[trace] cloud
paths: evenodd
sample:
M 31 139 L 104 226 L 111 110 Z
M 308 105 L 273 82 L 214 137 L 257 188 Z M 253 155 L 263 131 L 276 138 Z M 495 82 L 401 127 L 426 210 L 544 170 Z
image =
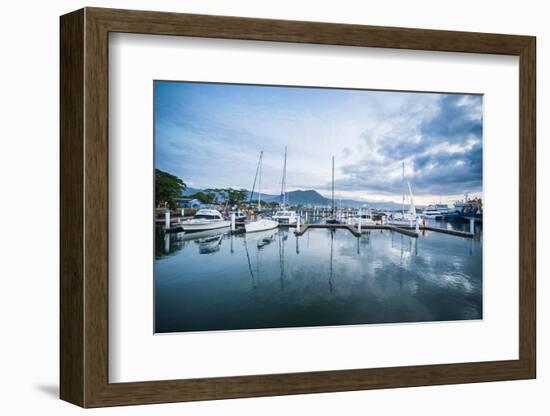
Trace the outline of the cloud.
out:
M 342 166 L 343 177 L 336 184 L 339 189 L 353 190 L 358 189 L 379 194 L 397 194 L 403 191 L 402 172 L 402 163 L 405 162 L 405 174 L 412 184 L 414 193 L 420 195 L 439 195 L 460 194 L 466 191 L 473 192 L 482 192 L 482 97 L 473 95 L 440 95 L 434 102 L 427 104 L 421 109 L 412 105 L 404 108 L 397 114 L 388 114 L 376 131 L 366 130 L 361 135 L 365 145 L 365 155 L 359 162 Z
M 157 167 L 175 174 L 198 187 L 251 187 L 260 150 L 264 150 L 264 166 L 262 178 L 262 191 L 278 193 L 280 189 L 284 146 L 288 146 L 287 189 L 315 189 L 326 194 L 331 188 L 331 156 L 336 158 L 336 189 L 339 194 L 381 195 L 398 201 L 403 189 L 401 162 L 405 161 L 405 173 L 411 182 L 415 195 L 451 195 L 482 191 L 482 96 L 474 95 L 277 87 L 175 82 L 156 82 L 155 87 L 155 162 Z

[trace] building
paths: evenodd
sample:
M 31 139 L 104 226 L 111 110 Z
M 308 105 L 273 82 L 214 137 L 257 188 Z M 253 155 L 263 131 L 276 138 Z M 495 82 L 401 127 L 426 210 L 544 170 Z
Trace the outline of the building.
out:
M 191 208 L 196 209 L 200 208 L 200 206 L 204 204 L 200 199 L 194 198 L 187 198 L 183 197 L 177 199 L 178 207 L 181 208 Z

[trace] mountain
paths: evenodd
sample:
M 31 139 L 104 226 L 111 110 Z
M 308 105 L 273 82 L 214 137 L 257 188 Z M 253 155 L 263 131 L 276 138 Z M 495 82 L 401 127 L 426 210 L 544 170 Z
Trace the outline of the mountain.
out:
M 311 190 L 298 190 L 296 191 L 287 192 L 287 200 L 289 204 L 311 205 L 314 206 L 331 206 L 331 200 L 320 195 L 317 191 Z M 280 195 L 278 195 L 272 200 L 276 201 L 280 201 Z
M 314 206 L 321 207 L 331 207 L 331 199 L 323 196 L 314 190 L 296 190 L 287 193 L 287 200 L 289 204 L 294 205 Z M 396 210 L 401 209 L 401 204 L 390 201 L 362 201 L 347 199 L 341 199 L 335 195 L 335 205 L 344 207 L 359 208 L 365 205 L 367 205 L 372 208 L 379 209 Z M 261 197 L 262 201 L 269 202 L 279 202 L 281 197 L 278 195 L 263 194 L 262 192 Z M 187 188 L 183 195 L 184 196 L 192 195 L 204 189 L 192 188 Z M 254 195 L 254 200 L 257 199 L 257 194 Z
M 182 194 L 182 196 L 189 196 L 201 191 L 203 190 L 201 189 L 188 187 Z

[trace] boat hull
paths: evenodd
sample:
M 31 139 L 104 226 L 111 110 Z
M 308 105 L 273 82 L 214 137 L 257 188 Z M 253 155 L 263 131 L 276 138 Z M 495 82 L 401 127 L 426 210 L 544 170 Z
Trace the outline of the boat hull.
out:
M 273 217 L 273 220 L 278 222 L 279 224 L 283 225 L 296 224 L 297 222 L 297 217 Z
M 186 224 L 186 222 L 181 223 L 181 227 L 183 228 L 184 232 L 195 232 L 211 230 L 229 227 L 231 224 L 231 222 L 226 220 L 202 221 L 189 220 Z
M 268 230 L 276 228 L 280 225 L 277 221 L 266 219 L 262 219 L 246 224 L 245 225 L 245 231 L 248 233 L 252 232 L 256 232 Z
M 416 226 L 416 221 L 414 220 L 386 220 L 385 224 L 398 227 L 413 228 L 417 227 Z
M 360 222 L 361 224 L 361 226 L 373 226 L 377 224 L 374 220 L 370 219 L 363 218 L 361 219 L 354 218 L 351 220 L 351 224 L 355 226 L 358 226 Z

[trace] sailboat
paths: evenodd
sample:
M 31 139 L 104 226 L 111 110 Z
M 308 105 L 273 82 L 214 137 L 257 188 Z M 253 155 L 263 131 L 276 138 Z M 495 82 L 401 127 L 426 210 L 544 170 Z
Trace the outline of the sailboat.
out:
M 335 211 L 334 190 L 334 156 L 332 156 L 332 186 L 331 207 L 331 218 L 330 218 L 326 220 L 326 224 L 341 224 L 341 223 L 335 216 Z
M 286 182 L 287 151 L 287 147 L 285 146 L 282 181 L 281 184 L 281 201 L 280 208 L 272 217 L 272 219 L 278 221 L 278 223 L 283 225 L 294 224 L 297 222 L 297 216 L 295 211 L 289 210 L 287 205 Z
M 403 191 L 402 202 L 402 213 L 397 212 L 392 214 L 387 220 L 387 224 L 402 227 L 414 228 L 416 225 L 417 218 L 411 186 L 409 180 L 405 178 L 404 167 L 404 161 L 402 167 L 402 179 L 404 187 Z M 405 209 L 405 202 L 406 198 L 405 194 L 408 187 L 409 199 L 409 206 L 407 212 Z M 405 189 L 405 183 L 408 186 Z
M 247 233 L 268 230 L 278 227 L 278 222 L 271 219 L 261 217 L 256 220 L 245 224 L 245 230 Z M 261 151 L 256 172 L 256 174 L 252 191 L 251 198 L 255 187 L 256 179 L 258 179 L 258 188 L 257 192 L 258 196 L 258 216 L 261 212 L 261 179 L 262 169 L 263 151 Z

